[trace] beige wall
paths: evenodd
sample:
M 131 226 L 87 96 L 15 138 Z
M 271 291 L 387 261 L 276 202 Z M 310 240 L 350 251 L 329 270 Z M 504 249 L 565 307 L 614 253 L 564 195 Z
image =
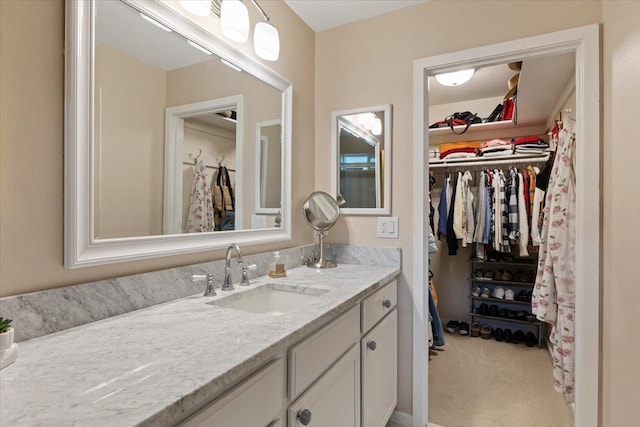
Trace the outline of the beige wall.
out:
M 95 104 L 94 161 L 97 178 L 94 183 L 96 210 L 94 235 L 98 238 L 109 238 L 154 235 L 162 234 L 164 171 L 164 112 L 166 104 L 166 73 L 162 70 L 105 44 L 99 44 L 96 49 L 95 79 L 96 83 Z
M 602 4 L 597 1 L 565 1 L 561 2 L 529 1 L 455 1 L 455 13 L 451 12 L 451 2 L 435 1 L 316 34 L 316 111 L 315 181 L 317 190 L 330 191 L 330 178 L 326 173 L 330 168 L 330 119 L 332 111 L 388 103 L 393 104 L 392 216 L 399 216 L 399 240 L 379 239 L 375 237 L 376 217 L 342 217 L 331 231 L 327 240 L 334 243 L 385 246 L 400 246 L 403 250 L 403 273 L 399 283 L 399 411 L 411 413 L 412 391 L 412 282 L 412 153 L 412 68 L 414 59 L 500 42 L 602 21 Z
M 602 186 L 603 204 L 603 253 L 602 328 L 602 425 L 608 427 L 638 425 L 640 418 L 640 367 L 637 360 L 640 355 L 640 339 L 638 333 L 630 333 L 629 329 L 640 324 L 638 317 L 638 302 L 640 298 L 640 275 L 638 269 L 638 246 L 640 234 L 636 225 L 640 216 L 640 194 L 638 182 L 638 159 L 640 155 L 640 147 L 638 143 L 637 114 L 640 110 L 640 2 L 603 1 L 603 182 Z
M 64 4 L 63 0 L 35 1 L 1 0 L 0 6 L 0 297 L 200 262 L 223 258 L 222 250 L 95 267 L 67 270 L 63 266 L 63 176 L 64 72 Z M 293 126 L 293 175 L 295 179 L 292 196 L 293 241 L 248 247 L 243 252 L 252 253 L 310 243 L 314 236 L 299 213 L 304 199 L 313 189 L 313 146 L 314 34 L 283 2 L 269 2 L 263 5 L 280 31 L 282 50 L 279 61 L 266 64 L 293 83 L 293 102 L 295 122 Z M 237 45 L 254 57 L 252 45 Z M 250 19 L 255 23 L 259 18 L 252 10 Z

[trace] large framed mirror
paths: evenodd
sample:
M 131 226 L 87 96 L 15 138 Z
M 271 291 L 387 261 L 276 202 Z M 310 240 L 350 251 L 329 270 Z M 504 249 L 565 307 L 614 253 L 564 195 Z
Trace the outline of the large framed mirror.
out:
M 228 45 L 163 3 L 138 0 L 91 1 L 67 1 L 65 164 L 65 267 L 73 268 L 221 248 L 233 242 L 245 245 L 291 240 L 291 132 L 292 86 L 290 82 Z M 280 152 L 275 156 L 261 151 L 255 144 L 264 123 L 277 124 L 277 136 L 264 125 L 271 145 Z M 213 219 L 193 227 L 193 222 L 209 216 Z M 211 212 L 200 214 L 209 204 L 202 201 L 211 198 Z M 216 186 L 224 203 L 216 205 Z
M 392 108 L 390 104 L 332 112 L 332 195 L 336 198 L 340 193 L 347 204 L 341 210 L 342 214 L 363 215 L 391 215 L 391 139 Z

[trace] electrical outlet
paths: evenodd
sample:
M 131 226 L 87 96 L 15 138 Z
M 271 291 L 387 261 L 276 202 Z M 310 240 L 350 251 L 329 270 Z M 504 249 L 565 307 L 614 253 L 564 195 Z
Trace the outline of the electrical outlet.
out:
M 377 237 L 386 238 L 398 238 L 398 217 L 377 217 Z

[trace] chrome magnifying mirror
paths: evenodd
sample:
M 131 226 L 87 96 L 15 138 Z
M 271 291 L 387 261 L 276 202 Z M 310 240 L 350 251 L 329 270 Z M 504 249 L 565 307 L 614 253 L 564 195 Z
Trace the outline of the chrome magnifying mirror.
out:
M 333 226 L 339 217 L 340 211 L 340 207 L 346 203 L 340 194 L 337 200 L 327 193 L 321 191 L 317 191 L 312 193 L 303 205 L 303 211 L 306 220 L 309 224 L 316 232 L 318 246 L 316 250 L 317 258 L 311 260 L 306 263 L 307 267 L 320 269 L 327 268 L 334 268 L 337 266 L 335 262 L 325 259 L 324 252 L 324 238 L 325 232 Z

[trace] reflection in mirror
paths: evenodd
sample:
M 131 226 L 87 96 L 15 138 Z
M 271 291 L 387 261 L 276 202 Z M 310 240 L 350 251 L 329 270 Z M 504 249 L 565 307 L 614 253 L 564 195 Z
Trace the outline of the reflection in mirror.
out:
M 282 131 L 281 123 L 279 119 L 257 123 L 256 136 L 256 199 L 257 213 L 266 214 L 279 214 L 281 207 L 281 179 L 282 139 L 281 135 Z
M 291 239 L 290 202 L 291 83 L 224 43 L 179 13 L 172 3 L 137 0 L 105 1 L 68 2 L 67 19 L 65 165 L 65 266 L 71 268 L 225 247 L 230 243 L 249 244 L 283 241 Z M 259 170 L 255 166 L 261 153 L 256 149 L 257 123 L 273 120 L 280 122 L 280 155 L 260 157 L 268 177 L 265 206 L 278 208 L 277 215 L 259 212 L 264 208 L 256 199 Z M 221 211 L 216 207 L 217 176 L 224 166 L 229 177 L 220 195 L 225 204 Z M 208 196 L 213 216 L 201 211 Z M 212 224 L 201 220 L 209 215 L 216 219 Z M 274 219 L 267 221 L 254 220 L 267 216 Z
M 336 112 L 332 114 L 334 162 L 333 168 L 334 194 L 340 194 L 345 198 L 346 203 L 343 213 L 350 214 L 373 214 L 377 215 L 390 213 L 390 193 L 391 135 L 390 129 L 391 117 L 391 105 L 386 105 Z

